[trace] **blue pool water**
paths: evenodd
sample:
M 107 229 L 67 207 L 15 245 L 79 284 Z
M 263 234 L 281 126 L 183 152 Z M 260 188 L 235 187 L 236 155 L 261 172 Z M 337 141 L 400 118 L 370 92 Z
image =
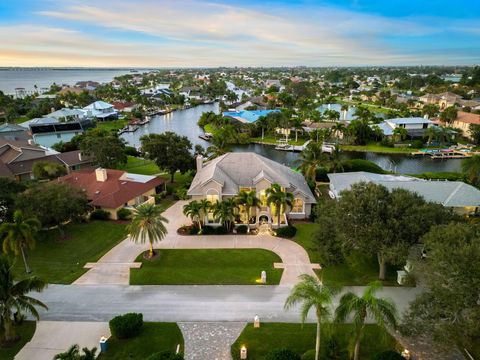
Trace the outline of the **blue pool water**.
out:
M 268 113 L 273 112 L 280 111 L 278 110 L 243 110 L 239 111 L 232 111 L 222 112 L 223 116 L 237 117 L 241 118 L 250 123 L 252 123 L 259 119 L 258 118 L 262 116 L 266 116 Z

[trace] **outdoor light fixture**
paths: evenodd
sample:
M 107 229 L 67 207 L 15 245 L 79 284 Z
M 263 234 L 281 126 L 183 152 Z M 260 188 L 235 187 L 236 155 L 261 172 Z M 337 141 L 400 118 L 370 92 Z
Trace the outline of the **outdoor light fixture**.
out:
M 401 354 L 403 358 L 404 357 L 406 360 L 410 360 L 411 356 L 410 351 L 406 349 L 405 348 Z
M 246 360 L 247 358 L 247 347 L 246 349 L 245 345 L 242 345 L 241 349 L 240 350 L 240 359 L 242 360 Z

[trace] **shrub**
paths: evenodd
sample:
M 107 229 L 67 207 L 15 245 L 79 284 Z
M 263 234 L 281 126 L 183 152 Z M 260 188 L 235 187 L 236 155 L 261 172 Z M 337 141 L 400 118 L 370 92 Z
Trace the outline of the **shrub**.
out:
M 415 140 L 411 142 L 411 147 L 414 148 L 419 149 L 423 147 L 424 145 L 423 141 L 421 140 Z
M 121 208 L 123 209 L 118 210 L 117 215 L 118 219 L 122 220 L 126 220 L 130 218 L 132 214 L 132 211 L 126 208 Z
M 173 196 L 174 198 L 174 200 L 186 200 L 187 198 L 187 189 L 183 187 L 179 188 L 175 191 Z
M 191 235 L 196 235 L 200 232 L 199 231 L 198 227 L 192 225 L 188 227 L 188 234 Z
M 316 170 L 316 181 L 324 182 L 328 182 L 329 180 L 327 175 L 328 173 L 327 169 L 323 167 L 318 167 Z
M 341 347 L 341 346 L 337 338 L 332 336 L 332 337 L 328 338 L 328 339 L 324 348 L 325 352 L 325 356 L 327 359 L 336 360 L 347 360 L 349 357 L 349 353 L 347 349 Z
M 174 352 L 168 351 L 165 351 L 161 352 L 155 353 L 149 356 L 146 360 L 184 360 L 184 358 L 182 355 L 173 353 Z
M 140 313 L 128 313 L 123 315 L 117 316 L 110 320 L 109 325 L 112 335 L 119 339 L 124 339 L 133 337 L 139 334 L 142 328 L 143 324 L 143 315 Z
M 206 235 L 210 235 L 215 233 L 215 229 L 211 226 L 203 226 L 202 229 L 201 234 Z
M 436 173 L 432 172 L 424 172 L 426 173 L 416 174 L 411 175 L 413 176 L 424 179 L 431 180 L 438 180 L 457 181 L 463 181 L 465 180 L 465 176 L 461 173 L 453 172 L 440 172 Z
M 239 225 L 236 229 L 238 234 L 246 234 L 248 231 L 248 226 L 246 225 Z
M 126 146 L 125 149 L 125 154 L 131 156 L 136 157 L 140 156 L 140 152 L 134 147 L 130 146 Z
M 299 355 L 288 349 L 279 349 L 271 351 L 266 355 L 265 360 L 301 360 L 301 358 Z
M 293 226 L 289 225 L 287 226 L 278 228 L 276 231 L 276 236 L 286 238 L 291 238 L 295 236 L 297 229 Z
M 362 159 L 350 159 L 352 160 L 347 160 L 343 162 L 344 171 L 346 172 L 350 172 L 363 171 L 375 173 L 382 174 L 386 173 L 386 171 L 376 164 L 370 161 Z
M 219 226 L 219 227 L 214 228 L 214 233 L 217 235 L 223 235 L 228 234 L 229 231 L 228 231 L 226 227 L 223 226 Z
M 173 194 L 174 188 L 171 184 L 167 184 L 166 187 L 166 191 L 167 195 L 171 195 Z
M 314 349 L 306 351 L 303 355 L 302 354 L 301 360 L 315 360 L 315 357 L 316 353 Z
M 390 351 L 385 351 L 376 355 L 374 358 L 374 360 L 405 360 L 398 352 L 389 350 Z
M 90 219 L 95 220 L 108 220 L 110 217 L 110 213 L 104 210 L 100 209 L 95 209 L 90 215 Z

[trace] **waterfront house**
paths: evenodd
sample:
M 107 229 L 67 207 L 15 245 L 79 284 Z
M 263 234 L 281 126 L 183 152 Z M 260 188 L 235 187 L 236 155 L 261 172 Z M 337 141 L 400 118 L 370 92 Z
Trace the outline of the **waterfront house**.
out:
M 34 179 L 32 171 L 35 162 L 40 161 L 47 161 L 63 165 L 69 173 L 74 170 L 92 166 L 92 161 L 91 157 L 83 155 L 79 150 L 62 153 L 47 149 L 31 143 L 33 142 L 5 140 L 0 139 L 0 177 L 7 177 L 21 181 Z
M 103 101 L 97 101 L 83 108 L 86 112 L 87 117 L 92 117 L 100 121 L 113 120 L 118 118 L 118 112 L 112 104 L 107 103 Z
M 76 120 L 81 120 L 85 118 L 86 114 L 86 112 L 80 109 L 63 108 L 58 110 L 54 111 L 49 114 L 45 115 L 46 118 L 53 118 L 58 120 L 61 122 L 71 121 Z
M 104 210 L 110 213 L 110 219 L 118 219 L 118 211 L 123 208 L 127 208 L 132 209 L 142 204 L 148 203 L 155 204 L 155 200 L 154 196 L 164 184 L 164 180 L 158 177 L 127 173 L 126 171 L 99 168 L 95 169 L 89 168 L 75 171 L 65 176 L 59 178 L 57 181 L 68 185 L 74 188 L 84 191 L 90 203 L 94 208 Z
M 451 124 L 452 127 L 462 130 L 464 136 L 470 139 L 472 139 L 472 135 L 470 129 L 470 125 L 480 125 L 480 115 L 478 114 L 471 113 L 460 111 L 457 112 L 457 117 Z
M 477 212 L 480 206 L 480 190 L 472 186 L 460 181 L 432 181 L 401 175 L 394 175 L 378 174 L 366 172 L 348 172 L 344 173 L 339 173 L 327 174 L 330 181 L 330 189 L 329 193 L 332 198 L 337 198 L 341 197 L 341 192 L 350 189 L 353 184 L 363 182 L 370 182 L 384 186 L 390 190 L 397 188 L 404 189 L 416 193 L 421 196 L 427 201 L 440 204 L 444 206 L 452 209 L 459 214 L 472 214 Z
M 387 137 L 393 136 L 396 128 L 405 128 L 409 137 L 423 137 L 426 129 L 434 125 L 432 121 L 428 119 L 420 117 L 412 117 L 408 118 L 400 118 L 388 119 L 376 125 L 382 132 Z
M 197 172 L 187 193 L 190 198 L 194 200 L 207 199 L 212 203 L 237 196 L 240 191 L 255 191 L 262 204 L 260 208 L 251 210 L 251 218 L 247 220 L 247 214 L 241 208 L 238 216 L 237 223 L 249 223 L 251 227 L 255 227 L 262 223 L 268 223 L 278 228 L 275 206 L 268 206 L 266 191 L 272 184 L 277 183 L 286 191 L 292 193 L 294 197 L 294 203 L 292 209 L 281 209 L 281 221 L 280 226 L 288 225 L 288 219 L 304 219 L 309 218 L 312 206 L 316 201 L 303 175 L 285 166 L 257 154 L 249 152 L 239 152 L 237 153 L 228 153 L 204 163 L 202 156 L 197 156 Z M 208 225 L 219 225 L 217 220 L 213 218 L 213 213 L 209 213 L 205 220 Z
M 84 129 L 82 125 L 79 121 L 73 121 L 71 122 L 56 123 L 41 125 L 30 125 L 30 130 L 34 142 L 39 145 L 50 148 L 54 145 L 60 142 L 67 142 L 71 141 L 73 137 L 84 133 Z
M 0 125 L 0 139 L 8 140 L 21 141 L 26 141 L 31 138 L 30 134 L 29 134 L 27 129 L 19 125 L 11 123 L 5 123 Z

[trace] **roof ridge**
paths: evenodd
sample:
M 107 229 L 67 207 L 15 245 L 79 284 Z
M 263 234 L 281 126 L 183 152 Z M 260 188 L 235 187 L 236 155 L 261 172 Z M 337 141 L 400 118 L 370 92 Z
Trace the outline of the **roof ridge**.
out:
M 464 184 L 463 182 L 458 182 L 457 186 L 455 188 L 446 199 L 446 200 L 441 204 L 445 206 L 459 190 Z

